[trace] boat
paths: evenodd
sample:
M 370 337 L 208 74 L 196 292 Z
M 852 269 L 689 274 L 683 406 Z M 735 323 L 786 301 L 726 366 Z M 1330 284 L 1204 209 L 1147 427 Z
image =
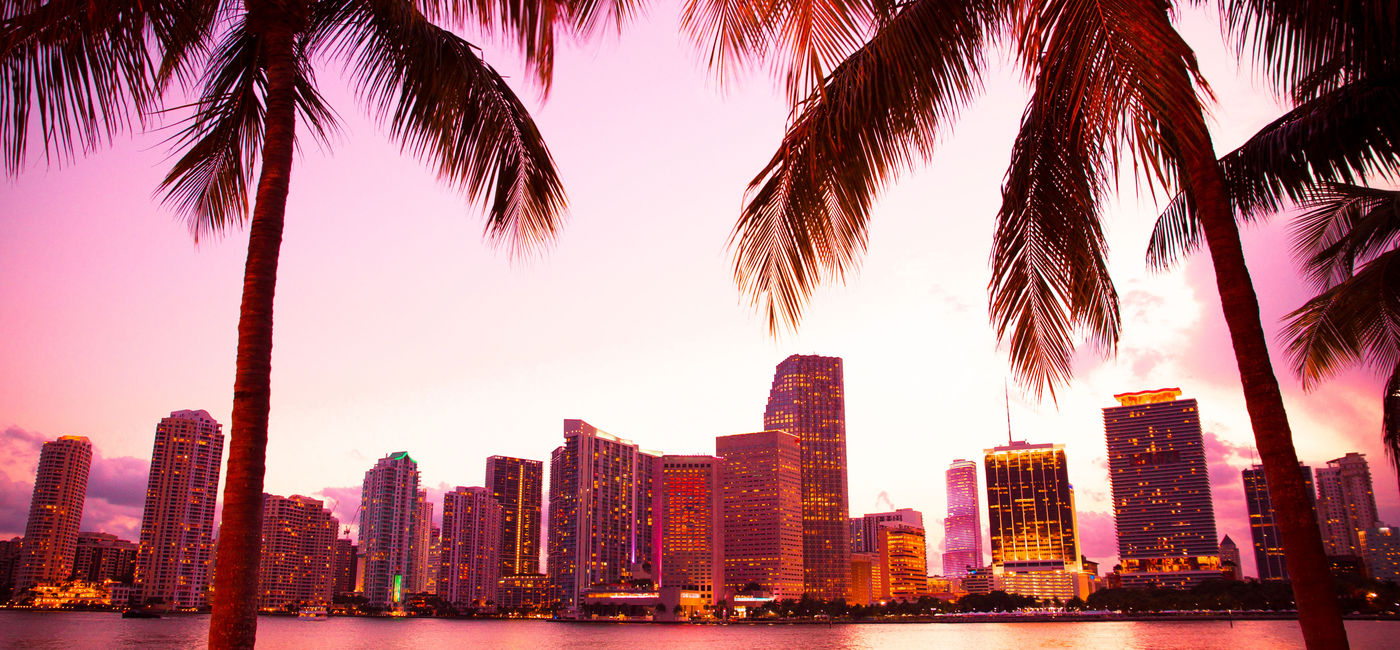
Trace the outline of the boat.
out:
M 298 614 L 298 620 L 307 621 L 324 621 L 328 619 L 328 615 L 326 607 L 322 606 L 306 606 L 301 608 Z
M 161 618 L 160 614 L 154 611 L 147 609 L 128 609 L 122 612 L 122 618 L 127 619 L 157 619 Z

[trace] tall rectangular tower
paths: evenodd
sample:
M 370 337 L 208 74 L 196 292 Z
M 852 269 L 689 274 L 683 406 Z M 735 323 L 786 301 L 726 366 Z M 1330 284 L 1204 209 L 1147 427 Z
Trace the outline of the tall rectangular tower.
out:
M 358 556 L 357 546 L 349 538 L 339 538 L 335 541 L 334 566 L 333 572 L 335 577 L 334 593 L 338 595 L 356 592 Z
M 764 428 L 784 430 L 797 436 L 801 444 L 804 557 L 804 591 L 812 597 L 827 600 L 847 598 L 849 590 L 850 556 L 843 366 L 839 357 L 792 355 L 777 366 L 764 417 Z
M 720 474 L 722 491 L 725 586 L 738 591 L 753 582 L 778 599 L 799 599 L 803 592 L 803 532 L 800 440 L 786 431 L 771 430 L 760 432 L 716 437 L 716 455 L 722 457 Z
M 1181 389 L 1172 388 L 1114 395 L 1120 406 L 1104 408 L 1103 413 L 1123 586 L 1128 588 L 1155 586 L 1185 588 L 1220 576 L 1219 551 L 1208 472 L 1196 399 L 1180 399 Z
M 409 574 L 406 579 L 406 589 L 412 593 L 428 592 L 436 594 L 437 567 L 432 561 L 432 555 L 437 538 L 434 534 L 433 515 L 433 506 L 425 489 L 419 489 L 415 498 L 410 550 L 411 564 Z
M 1079 551 L 1073 489 L 1069 482 L 1063 445 L 1013 442 L 1007 445 L 984 450 L 993 580 L 994 587 L 1010 593 L 1045 599 L 1087 598 L 1089 586 Z
M 984 566 L 980 517 L 980 500 L 978 494 L 977 465 L 974 461 L 956 459 L 946 472 L 947 515 L 944 521 L 945 549 L 943 556 L 943 576 L 960 577 L 966 576 L 969 569 L 979 569 Z
M 175 608 L 194 608 L 205 604 L 213 552 L 213 526 L 224 439 L 220 425 L 204 410 L 174 411 L 157 425 L 141 527 L 140 549 L 137 560 L 136 579 L 140 602 L 151 603 L 160 602 Z
M 539 561 L 542 506 L 543 463 L 539 461 L 500 456 L 492 456 L 487 459 L 486 472 L 486 486 L 503 509 L 501 544 L 502 575 L 535 574 L 539 573 Z
M 441 581 L 438 594 L 456 607 L 466 608 L 495 599 L 497 583 L 501 575 L 501 534 L 504 509 L 495 499 L 491 489 L 483 487 L 458 487 L 444 496 L 443 519 L 441 542 Z
M 657 457 L 640 450 L 636 444 L 604 432 L 581 420 L 564 420 L 565 443 L 551 453 L 548 571 L 566 609 L 578 607 L 580 594 L 594 585 L 615 582 L 630 574 L 633 566 L 650 565 L 653 559 L 650 553 L 653 517 L 651 513 L 652 465 Z
M 1378 519 L 1370 471 L 1364 454 L 1348 453 L 1343 457 L 1328 461 L 1327 467 L 1317 469 L 1317 506 L 1325 552 L 1334 556 L 1361 556 L 1358 532 L 1377 527 Z
M 258 608 L 273 610 L 308 604 L 324 605 L 330 602 L 334 594 L 334 550 L 339 523 L 319 500 L 299 495 L 288 497 L 264 494 Z
M 659 586 L 698 591 L 706 602 L 713 603 L 722 596 L 724 583 L 722 493 L 720 485 L 720 459 L 712 456 L 690 455 L 665 455 L 660 458 L 654 510 L 660 520 L 655 529 L 653 548 L 661 548 L 660 559 L 655 568 L 660 577 Z
M 366 472 L 363 483 L 359 517 L 359 548 L 364 559 L 363 590 L 368 604 L 398 609 L 402 607 L 413 565 L 414 534 L 416 530 L 419 475 L 416 461 L 405 452 L 396 452 L 378 460 L 375 466 Z
M 1287 580 L 1288 576 L 1280 535 L 1274 520 L 1273 509 L 1264 470 L 1262 465 L 1256 465 L 1241 471 L 1259 580 Z M 1313 472 L 1311 468 L 1300 463 L 1300 470 L 1306 490 L 1313 496 Z
M 35 585 L 66 581 L 72 573 L 92 456 L 92 445 L 85 436 L 64 436 L 42 444 L 25 531 L 15 572 L 15 587 L 22 589 Z

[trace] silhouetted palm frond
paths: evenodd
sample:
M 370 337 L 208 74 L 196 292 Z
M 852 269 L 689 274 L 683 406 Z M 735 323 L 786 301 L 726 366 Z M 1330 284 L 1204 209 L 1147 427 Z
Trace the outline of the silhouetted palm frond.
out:
M 1287 352 L 1294 370 L 1308 388 L 1347 365 L 1362 362 L 1381 368 L 1393 368 L 1400 359 L 1400 250 L 1390 250 L 1363 264 L 1352 277 L 1326 290 L 1286 316 L 1284 333 L 1288 341 Z
M 746 205 L 731 235 L 736 283 L 764 313 L 770 330 L 796 325 L 809 294 L 822 280 L 843 276 L 865 249 L 870 202 L 882 186 L 898 171 L 932 154 L 938 131 L 978 89 L 983 47 L 998 17 L 996 0 L 919 0 L 908 5 L 868 43 L 834 71 L 821 89 L 802 104 L 776 155 L 749 185 Z

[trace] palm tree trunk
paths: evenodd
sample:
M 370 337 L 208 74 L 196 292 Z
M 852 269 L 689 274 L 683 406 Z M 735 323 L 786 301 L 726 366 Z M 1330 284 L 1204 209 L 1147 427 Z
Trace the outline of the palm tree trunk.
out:
M 1397 477 L 1400 477 L 1400 362 L 1398 362 L 1392 373 L 1386 386 L 1383 402 L 1383 443 L 1393 466 L 1397 472 Z
M 223 510 L 216 559 L 212 617 L 209 633 L 209 648 L 253 648 L 257 622 L 256 600 L 259 577 L 263 487 L 269 412 L 274 293 L 292 161 L 295 129 L 293 35 L 291 28 L 268 31 L 263 50 L 267 67 L 267 101 L 262 166 L 251 225 L 238 330 L 238 343 L 230 441 Z
M 1202 110 L 1182 115 L 1174 126 L 1182 159 L 1182 182 L 1201 222 L 1214 267 L 1217 286 L 1237 362 L 1246 403 L 1281 538 L 1304 639 L 1308 648 L 1347 649 L 1347 638 L 1312 504 L 1302 478 L 1278 382 L 1272 367 L 1262 327 L 1257 297 L 1246 266 L 1239 234 Z M 1195 93 L 1185 65 L 1175 67 L 1170 83 L 1174 92 Z M 1165 12 L 1160 13 L 1160 20 L 1169 20 Z

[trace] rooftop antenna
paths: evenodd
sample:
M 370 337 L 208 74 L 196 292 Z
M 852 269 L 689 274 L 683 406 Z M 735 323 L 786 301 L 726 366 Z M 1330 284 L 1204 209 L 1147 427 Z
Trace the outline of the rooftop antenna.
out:
M 1006 413 L 1007 425 L 1008 445 L 1012 445 L 1012 436 L 1011 421 L 1009 407 L 1009 389 L 1006 381 L 1004 377 L 1004 393 Z

